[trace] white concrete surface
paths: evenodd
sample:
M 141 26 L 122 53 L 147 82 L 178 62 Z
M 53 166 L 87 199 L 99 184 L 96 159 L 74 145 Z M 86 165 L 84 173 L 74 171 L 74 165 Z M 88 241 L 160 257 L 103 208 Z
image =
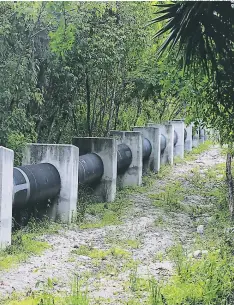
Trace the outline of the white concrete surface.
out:
M 142 136 L 141 132 L 135 131 L 111 131 L 110 134 L 116 139 L 117 143 L 117 145 L 123 143 L 127 145 L 131 149 L 132 155 L 132 162 L 127 170 L 122 174 L 118 175 L 118 183 L 120 187 L 130 186 L 141 185 L 142 183 L 142 174 L 143 164 L 142 157 L 143 159 L 142 152 Z
M 185 128 L 187 133 L 187 136 L 184 143 L 184 149 L 187 153 L 188 152 L 192 151 L 192 124 L 190 124 L 191 125 L 187 125 Z
M 174 127 L 174 129 L 177 134 L 178 138 L 177 142 L 174 146 L 174 157 L 179 156 L 177 157 L 184 158 L 184 130 L 185 126 L 184 124 L 184 120 L 172 120 L 171 123 Z
M 4 249 L 11 244 L 12 219 L 12 213 L 13 191 L 13 173 L 14 153 L 13 151 L 4 147 L 0 146 L 0 249 Z
M 150 142 L 152 147 L 152 151 L 150 156 L 149 159 L 143 162 L 143 168 L 146 173 L 149 169 L 150 170 L 156 173 L 158 173 L 160 169 L 160 141 L 161 135 L 160 126 L 156 127 L 152 126 L 146 127 L 135 126 L 134 128 L 133 126 L 133 131 L 137 131 L 141 132 L 143 137 L 147 138 Z
M 29 164 L 46 163 L 50 163 L 56 167 L 60 175 L 61 183 L 61 188 L 60 193 L 57 199 L 52 204 L 48 216 L 54 220 L 59 220 L 66 223 L 70 223 L 76 216 L 78 195 L 78 177 L 79 155 L 79 149 L 73 145 L 53 144 L 28 144 L 26 147 L 23 159 L 23 165 Z
M 94 190 L 94 194 L 96 199 L 105 202 L 114 202 L 116 195 L 116 190 L 117 168 L 117 148 L 115 139 L 111 138 L 97 137 L 74 137 L 72 143 L 80 149 L 80 154 L 95 153 L 100 156 L 103 162 L 104 166 L 104 172 L 101 181 L 95 185 Z

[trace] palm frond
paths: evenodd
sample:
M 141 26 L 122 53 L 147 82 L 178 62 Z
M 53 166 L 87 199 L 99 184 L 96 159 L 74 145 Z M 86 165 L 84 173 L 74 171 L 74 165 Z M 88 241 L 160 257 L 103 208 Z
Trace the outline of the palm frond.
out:
M 198 1 L 194 2 L 184 1 L 181 1 L 168 4 L 159 4 L 155 5 L 160 9 L 155 13 L 160 16 L 153 19 L 151 23 L 163 22 L 164 24 L 160 30 L 153 36 L 156 39 L 168 33 L 168 37 L 163 42 L 158 50 L 158 56 L 162 55 L 166 49 L 170 50 L 178 46 L 178 54 L 183 52 L 183 62 L 185 68 L 193 64 L 195 58 L 199 59 L 207 73 L 209 64 L 210 62 L 213 69 L 217 71 L 217 57 L 224 56 L 224 54 L 231 56 L 234 43 L 234 35 L 233 31 L 234 19 L 234 9 L 232 9 L 231 2 L 227 1 Z

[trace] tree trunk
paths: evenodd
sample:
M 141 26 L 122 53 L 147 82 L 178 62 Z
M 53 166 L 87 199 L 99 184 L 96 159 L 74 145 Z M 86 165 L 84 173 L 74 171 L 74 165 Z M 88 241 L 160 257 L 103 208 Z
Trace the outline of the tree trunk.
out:
M 229 149 L 227 154 L 226 163 L 226 175 L 228 190 L 228 200 L 229 208 L 231 219 L 233 219 L 233 210 L 234 206 L 233 195 L 233 181 L 231 165 L 232 160 L 232 156 Z M 230 145 L 227 147 L 230 148 Z
M 86 74 L 85 84 L 86 90 L 86 96 L 87 112 L 86 121 L 87 125 L 87 129 L 89 137 L 93 136 L 92 135 L 91 128 L 91 98 L 90 87 L 88 73 L 87 68 L 85 72 Z

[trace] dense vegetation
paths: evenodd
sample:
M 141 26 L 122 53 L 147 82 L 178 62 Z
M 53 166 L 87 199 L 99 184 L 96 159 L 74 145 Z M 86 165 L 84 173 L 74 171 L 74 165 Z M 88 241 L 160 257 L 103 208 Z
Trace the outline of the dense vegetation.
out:
M 226 172 L 228 186 L 229 206 L 230 214 L 234 219 L 234 201 L 233 194 L 234 190 L 231 166 L 232 156 L 234 155 L 233 148 L 234 133 L 233 130 L 233 112 L 234 108 L 233 97 L 233 81 L 234 77 L 233 60 L 234 34 L 233 36 L 234 16 L 233 2 L 229 1 L 224 2 L 220 1 L 199 1 L 195 2 L 181 1 L 171 3 L 159 4 L 160 9 L 156 12 L 161 15 L 154 19 L 151 23 L 164 23 L 160 30 L 156 33 L 155 37 L 160 37 L 166 33 L 167 35 L 166 39 L 157 51 L 160 55 L 169 48 L 172 49 L 176 47 L 181 60 L 185 69 L 190 72 L 194 77 L 198 77 L 197 84 L 197 99 L 192 104 L 199 121 L 214 128 L 219 131 L 221 143 L 227 143 L 229 148 L 227 153 Z M 203 74 L 203 83 L 201 77 Z
M 25 142 L 69 143 L 73 135 L 107 135 L 111 129 L 128 129 L 133 125 L 141 125 L 150 120 L 161 121 L 186 115 L 185 109 L 197 96 L 193 81 L 183 76 L 182 70 L 176 63 L 175 56 L 166 54 L 158 61 L 155 54 L 160 41 L 151 39 L 161 25 L 145 26 L 153 18 L 155 10 L 151 2 L 42 2 L 19 3 L 1 2 L 0 7 L 0 89 L 1 125 L 0 134 L 1 144 L 19 152 Z
M 233 40 L 233 11 L 230 2 L 185 2 L 165 3 L 157 8 L 150 2 L 0 2 L 0 118 L 1 126 L 0 133 L 1 145 L 14 149 L 16 153 L 15 163 L 20 163 L 20 151 L 26 142 L 69 143 L 74 135 L 88 136 L 107 135 L 111 129 L 129 129 L 133 125 L 142 125 L 151 120 L 157 122 L 184 116 L 189 121 L 196 120 L 219 130 L 222 142 L 231 144 L 233 140 Z M 233 251 L 233 223 L 228 214 L 227 189 L 224 182 L 224 166 L 222 164 L 203 172 L 194 169 L 184 177 L 184 186 L 180 180 L 168 182 L 171 168 L 165 168 L 167 184 L 162 184 L 161 194 L 157 188 L 146 197 L 155 206 L 170 215 L 177 214 L 187 215 L 194 220 L 193 227 L 205 222 L 205 234 L 193 233 L 190 246 L 179 242 L 165 253 L 155 253 L 155 261 L 170 260 L 174 263 L 174 273 L 166 282 L 142 278 L 137 274 L 136 263 L 129 254 L 130 250 L 141 247 L 141 240 L 128 239 L 122 242 L 115 238 L 113 246 L 105 250 L 84 245 L 71 251 L 71 259 L 80 255 L 88 256 L 94 265 L 100 268 L 110 262 L 102 276 L 110 274 L 116 279 L 122 267 L 130 272 L 124 287 L 131 297 L 123 304 L 170 305 L 233 305 L 234 278 Z M 49 243 L 36 238 L 44 233 L 55 234 L 61 228 L 44 222 L 42 231 L 39 224 L 33 222 L 23 230 L 13 234 L 13 245 L 0 253 L 0 270 L 7 269 L 50 248 Z M 28 292 L 26 297 L 16 294 L 8 304 L 36 305 L 91 304 L 90 299 L 80 280 L 75 279 L 71 295 L 55 295 L 53 290 L 57 280 L 49 278 L 42 288 L 42 293 Z M 128 209 L 128 195 L 145 193 L 163 173 L 156 176 L 143 178 L 147 181 L 143 187 L 125 191 L 109 209 L 101 203 L 87 207 L 90 215 L 97 216 L 97 222 L 84 222 L 78 226 L 82 230 L 121 224 L 123 215 Z M 155 226 L 161 227 L 165 225 L 163 216 L 155 219 Z M 198 198 L 199 203 L 187 205 L 188 196 Z M 159 16 L 151 25 L 147 25 L 155 16 Z M 233 215 L 233 203 L 229 209 Z M 88 282 L 90 275 L 83 279 Z M 157 51 L 162 56 L 156 57 Z M 192 155 L 186 158 L 191 161 Z M 195 257 L 196 250 L 200 254 Z

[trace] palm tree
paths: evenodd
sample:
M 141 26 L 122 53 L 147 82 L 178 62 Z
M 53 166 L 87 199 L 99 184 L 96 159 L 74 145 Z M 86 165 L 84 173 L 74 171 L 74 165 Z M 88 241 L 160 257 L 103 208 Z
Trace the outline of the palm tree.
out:
M 233 67 L 233 52 L 234 34 L 233 30 L 234 20 L 234 11 L 232 7 L 232 3 L 228 1 L 180 1 L 172 3 L 158 4 L 157 3 L 158 11 L 155 13 L 161 15 L 152 20 L 151 23 L 164 22 L 164 26 L 156 33 L 155 38 L 168 33 L 168 35 L 158 51 L 161 55 L 167 48 L 171 49 L 177 45 L 178 45 L 178 53 L 183 53 L 183 62 L 185 67 L 196 64 L 199 60 L 206 69 L 207 73 L 209 71 L 208 66 L 211 62 L 211 68 L 217 71 L 220 59 L 225 58 L 224 68 L 230 65 Z
M 155 34 L 155 38 L 168 34 L 158 51 L 159 56 L 167 49 L 171 50 L 176 46 L 179 54 L 183 56 L 183 65 L 186 70 L 202 65 L 205 71 L 213 81 L 217 94 L 215 103 L 222 109 L 224 121 L 227 117 L 226 128 L 229 134 L 233 135 L 234 117 L 234 60 L 234 30 L 234 10 L 231 2 L 227 1 L 180 1 L 155 5 L 159 8 L 156 14 L 160 16 L 152 20 L 151 23 L 163 22 L 163 27 Z M 231 152 L 227 152 L 226 173 L 228 186 L 229 208 L 232 219 L 234 215 L 233 180 L 231 170 Z M 232 148 L 233 136 L 229 137 L 229 148 Z M 216 111 L 216 116 L 222 115 L 222 113 Z

